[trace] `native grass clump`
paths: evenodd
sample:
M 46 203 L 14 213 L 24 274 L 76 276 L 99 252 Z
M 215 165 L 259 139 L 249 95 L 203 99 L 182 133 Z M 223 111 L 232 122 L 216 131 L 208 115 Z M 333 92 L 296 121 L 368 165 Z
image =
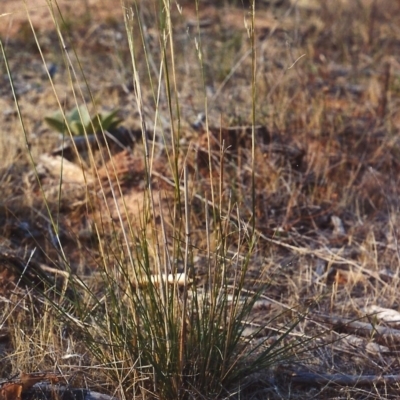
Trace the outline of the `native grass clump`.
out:
M 0 31 L 3 76 L 7 90 L 0 89 L 0 100 L 4 106 L 4 131 L 0 143 L 3 197 L 0 201 L 0 293 L 4 307 L 0 316 L 1 398 L 35 395 L 36 391 L 96 391 L 114 398 L 290 398 L 350 396 L 354 398 L 383 398 L 383 393 L 395 396 L 396 337 L 398 272 L 397 223 L 398 218 L 397 63 L 390 57 L 398 40 L 387 18 L 399 19 L 400 10 L 388 0 L 382 8 L 366 0 L 355 5 L 344 0 L 334 5 L 300 1 L 266 2 L 173 3 L 165 1 L 124 3 L 110 10 L 91 3 L 71 8 L 60 2 L 47 2 L 46 12 L 38 18 L 38 8 L 24 3 L 15 18 L 21 30 Z M 29 57 L 31 70 L 23 70 Z

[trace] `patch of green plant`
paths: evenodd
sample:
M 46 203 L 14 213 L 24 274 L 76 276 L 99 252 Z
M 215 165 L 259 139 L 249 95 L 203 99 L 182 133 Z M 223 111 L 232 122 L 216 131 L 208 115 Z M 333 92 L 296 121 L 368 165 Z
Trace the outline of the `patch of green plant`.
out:
M 111 131 L 116 128 L 123 121 L 118 116 L 119 109 L 104 113 L 99 113 L 92 118 L 86 106 L 84 105 L 74 107 L 71 111 L 64 113 L 59 110 L 54 113 L 50 116 L 44 118 L 45 122 L 52 128 L 61 133 L 64 133 L 69 130 L 73 136 L 81 136 L 87 134 L 92 134 L 100 132 L 103 130 Z

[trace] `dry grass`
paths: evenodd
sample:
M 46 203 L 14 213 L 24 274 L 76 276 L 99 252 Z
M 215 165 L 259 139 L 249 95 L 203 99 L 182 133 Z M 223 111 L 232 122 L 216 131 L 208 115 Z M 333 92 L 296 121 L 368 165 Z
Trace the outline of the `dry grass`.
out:
M 394 375 L 399 369 L 396 340 L 386 340 L 372 331 L 367 337 L 352 331 L 362 341 L 349 343 L 350 331 L 333 318 L 350 318 L 385 326 L 376 316 L 365 318 L 366 306 L 376 305 L 395 310 L 399 307 L 399 190 L 400 66 L 396 54 L 400 39 L 400 4 L 389 0 L 364 1 L 317 2 L 307 8 L 305 2 L 285 2 L 279 7 L 257 6 L 255 22 L 256 52 L 256 125 L 256 146 L 254 155 L 255 225 L 258 240 L 250 256 L 246 290 L 256 290 L 268 283 L 253 311 L 253 328 L 278 315 L 264 331 L 270 335 L 289 323 L 298 309 L 308 314 L 296 328 L 292 337 L 315 337 L 290 365 L 285 364 L 252 377 L 252 385 L 241 394 L 250 398 L 398 398 L 397 382 L 374 385 L 296 384 L 292 372 L 307 371 L 319 374 Z M 174 203 L 177 197 L 175 165 L 180 176 L 184 165 L 188 165 L 191 211 L 191 253 L 198 280 L 207 275 L 209 254 L 218 254 L 221 234 L 219 225 L 206 226 L 207 214 L 204 202 L 212 199 L 224 215 L 229 215 L 229 234 L 224 239 L 227 256 L 233 264 L 247 256 L 251 240 L 252 186 L 251 130 L 226 128 L 252 125 L 252 81 L 248 7 L 200 2 L 198 18 L 193 4 L 185 1 L 182 14 L 173 5 L 174 54 L 167 53 L 166 59 L 174 58 L 177 94 L 180 108 L 169 113 L 167 88 L 160 86 L 158 106 L 153 96 L 162 56 L 159 50 L 160 37 L 151 6 L 141 8 L 146 54 L 137 42 L 136 57 L 149 136 L 154 137 L 151 162 L 154 203 L 153 217 L 146 218 L 144 147 L 139 141 L 132 152 L 124 152 L 102 161 L 99 152 L 84 160 L 90 182 L 64 182 L 59 194 L 59 168 L 48 168 L 39 157 L 54 148 L 58 139 L 43 123 L 44 117 L 58 107 L 22 5 L 0 20 L 0 33 L 10 64 L 32 155 L 38 165 L 39 184 L 32 170 L 3 64 L 1 68 L 0 103 L 2 123 L 0 129 L 0 178 L 2 193 L 0 204 L 0 280 L 2 308 L 0 327 L 8 334 L 1 344 L 1 375 L 8 378 L 21 370 L 27 372 L 53 369 L 75 374 L 73 379 L 92 388 L 129 397 L 131 387 L 124 387 L 125 371 L 111 379 L 106 365 L 99 366 L 87 351 L 79 334 L 62 335 L 68 325 L 45 301 L 38 301 L 34 292 L 22 290 L 18 270 L 9 255 L 50 267 L 74 272 L 99 296 L 108 292 L 100 278 L 104 265 L 117 265 L 129 258 L 121 233 L 132 229 L 139 238 L 154 243 L 170 238 L 166 245 L 179 260 L 178 242 L 185 243 L 184 228 L 174 218 Z M 134 91 L 128 42 L 120 6 L 94 2 L 78 2 L 70 9 L 60 1 L 66 24 L 64 33 L 79 59 L 98 108 L 120 108 L 126 128 L 140 129 L 139 111 Z M 58 98 L 67 111 L 75 105 L 72 88 L 48 8 L 27 2 L 46 62 L 58 64 L 54 82 Z M 209 132 L 191 127 L 200 112 L 206 112 Z M 169 158 L 173 134 L 179 142 L 179 155 L 176 160 Z M 202 69 L 196 44 L 198 22 L 201 27 Z M 45 196 L 59 232 L 56 236 L 43 200 Z M 149 252 L 148 257 L 157 265 L 157 254 Z M 372 343 L 387 346 L 371 350 Z M 204 94 L 208 95 L 208 107 L 205 111 Z M 84 96 L 89 102 L 89 92 L 84 88 Z M 58 276 L 60 292 L 64 281 Z M 115 202 L 110 187 L 118 194 Z M 148 226 L 144 236 L 137 234 Z M 90 304 L 90 296 L 81 302 Z

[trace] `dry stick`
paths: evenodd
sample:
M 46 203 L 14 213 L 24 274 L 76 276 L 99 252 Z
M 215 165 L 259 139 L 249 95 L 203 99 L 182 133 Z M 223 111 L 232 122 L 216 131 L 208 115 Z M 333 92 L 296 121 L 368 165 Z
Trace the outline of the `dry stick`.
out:
M 340 374 L 320 374 L 309 372 L 293 372 L 289 374 L 292 382 L 302 384 L 317 385 L 334 384 L 344 386 L 356 386 L 396 384 L 400 383 L 400 375 L 397 374 L 393 375 L 368 375 L 360 376 Z
M 358 321 L 346 318 L 327 316 L 316 315 L 318 316 L 313 316 L 313 320 L 318 320 L 332 324 L 332 329 L 335 330 L 341 329 L 342 330 L 351 333 L 355 333 L 361 336 L 373 337 L 375 342 L 383 344 L 387 346 L 400 345 L 400 330 L 397 329 L 379 326 L 375 326 L 374 324 Z

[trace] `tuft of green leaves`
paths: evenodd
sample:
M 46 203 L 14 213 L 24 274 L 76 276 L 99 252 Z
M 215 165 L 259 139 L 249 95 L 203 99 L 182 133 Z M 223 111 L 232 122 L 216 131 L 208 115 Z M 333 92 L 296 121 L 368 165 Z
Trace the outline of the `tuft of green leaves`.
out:
M 119 109 L 104 113 L 99 113 L 92 118 L 86 106 L 84 105 L 74 107 L 70 112 L 64 113 L 59 110 L 55 112 L 50 116 L 44 118 L 45 122 L 52 128 L 61 133 L 68 131 L 74 136 L 81 136 L 87 134 L 94 134 L 102 131 L 103 130 L 111 131 L 118 127 L 118 125 L 123 121 L 118 116 Z

